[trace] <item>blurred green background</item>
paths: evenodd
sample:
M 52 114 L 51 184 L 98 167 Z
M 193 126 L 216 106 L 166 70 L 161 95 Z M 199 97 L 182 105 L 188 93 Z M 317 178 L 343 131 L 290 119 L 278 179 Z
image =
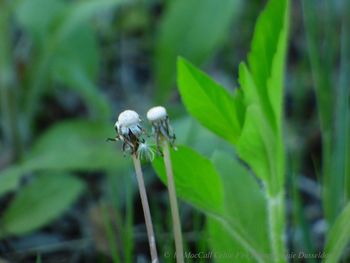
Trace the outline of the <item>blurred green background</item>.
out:
M 106 143 L 105 139 L 115 135 L 113 126 L 119 112 L 125 109 L 135 109 L 144 119 L 147 108 L 158 104 L 167 106 L 179 144 L 187 144 L 208 157 L 217 149 L 232 151 L 223 141 L 201 126 L 186 113 L 176 89 L 176 57 L 181 55 L 203 69 L 231 91 L 237 86 L 238 63 L 246 58 L 254 28 L 254 24 L 266 1 L 254 0 L 84 0 L 1 0 L 0 5 L 0 110 L 1 115 L 0 170 L 0 262 L 148 262 L 148 247 L 141 206 L 129 158 L 123 156 L 119 145 Z M 288 154 L 288 201 L 287 210 L 288 226 L 287 239 L 290 250 L 321 251 L 327 226 L 321 202 L 321 182 L 327 181 L 327 170 L 338 175 L 327 184 L 334 190 L 341 186 L 343 177 L 349 176 L 349 67 L 350 33 L 349 18 L 342 15 L 350 13 L 348 0 L 291 1 L 291 22 L 285 92 L 285 138 Z M 144 168 L 160 255 L 173 249 L 170 214 L 166 190 L 147 163 Z M 186 251 L 209 251 L 204 215 L 184 203 L 180 203 Z M 338 214 L 342 204 L 339 200 L 339 205 L 329 212 L 328 221 Z M 212 262 L 207 259 L 187 262 Z

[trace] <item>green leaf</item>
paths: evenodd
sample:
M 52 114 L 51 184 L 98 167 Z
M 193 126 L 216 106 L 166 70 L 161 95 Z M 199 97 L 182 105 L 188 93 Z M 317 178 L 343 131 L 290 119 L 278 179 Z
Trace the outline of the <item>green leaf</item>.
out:
M 250 176 L 248 172 L 238 164 L 223 155 L 217 155 L 217 158 L 226 157 L 221 160 L 216 160 L 221 169 L 222 165 L 228 168 L 220 177 L 210 161 L 189 148 L 183 146 L 179 146 L 177 151 L 172 150 L 171 155 L 177 195 L 208 215 L 216 225 L 212 229 L 216 226 L 221 231 L 226 232 L 230 240 L 239 243 L 236 247 L 232 247 L 232 252 L 242 251 L 258 261 L 263 262 L 262 256 L 259 254 L 266 252 L 267 241 L 266 228 L 262 227 L 266 222 L 265 213 L 264 198 L 256 182 Z M 163 159 L 159 158 L 154 161 L 153 166 L 163 182 L 166 182 L 166 177 Z M 245 228 L 251 224 L 255 224 L 250 230 Z M 249 185 L 248 189 L 242 187 L 242 183 Z M 256 225 L 256 219 L 261 220 L 258 226 Z M 233 174 L 228 174 L 228 172 L 234 172 Z M 236 173 L 232 169 L 236 169 Z
M 227 220 L 241 236 L 247 237 L 249 243 L 258 250 L 261 255 L 267 255 L 269 252 L 269 245 L 266 207 L 267 207 L 265 196 L 259 186 L 257 181 L 239 161 L 223 152 L 215 152 L 212 158 L 212 161 L 220 175 L 221 180 L 224 186 L 224 196 L 225 212 L 224 216 Z M 233 236 L 228 233 L 224 225 L 220 224 L 214 219 L 208 219 L 208 226 L 211 235 L 211 246 L 214 252 L 230 252 L 235 255 L 241 254 L 243 262 L 254 262 L 252 257 L 247 250 L 238 243 Z M 234 258 L 229 257 L 216 262 L 232 262 Z
M 117 169 L 125 167 L 128 163 L 127 159 L 122 156 L 121 152 L 116 145 L 105 141 L 107 137 L 114 137 L 114 131 L 112 126 L 106 123 L 82 121 L 83 120 L 74 120 L 60 123 L 54 126 L 39 138 L 28 155 L 23 162 L 0 173 L 0 196 L 7 192 L 15 189 L 21 177 L 26 173 L 35 171 L 50 170 L 98 170 Z
M 244 64 L 240 64 L 239 78 L 246 108 L 246 114 L 244 123 L 242 133 L 238 142 L 238 153 L 240 157 L 250 165 L 258 177 L 262 179 L 266 182 L 268 190 L 271 195 L 275 195 L 282 190 L 284 182 L 284 149 L 282 137 L 282 108 L 283 81 L 288 29 L 288 1 L 270 0 L 257 22 L 248 61 L 248 67 Z
M 3 238 L 10 235 L 20 235 L 28 233 L 48 224 L 54 219 L 62 215 L 73 203 L 82 192 L 84 188 L 84 184 L 78 179 L 72 176 L 61 174 L 53 174 L 51 175 L 45 175 L 37 177 L 34 181 L 24 188 L 18 193 L 13 201 L 5 212 L 2 218 L 2 227 L 0 236 Z
M 284 150 L 281 131 L 282 123 L 281 117 L 282 107 L 283 80 L 287 37 L 287 28 L 288 2 L 271 0 L 258 20 L 252 45 L 252 51 L 249 56 L 249 65 L 242 63 L 239 69 L 239 81 L 241 85 L 241 89 L 232 95 L 206 75 L 183 59 L 178 60 L 178 85 L 183 102 L 190 113 L 203 125 L 215 133 L 237 146 L 239 156 L 250 165 L 258 177 L 265 181 L 271 194 L 279 192 L 284 182 Z M 264 68 L 259 64 L 260 60 Z M 275 24 L 270 23 L 275 20 Z
M 70 63 L 66 65 L 61 67 L 56 73 L 55 79 L 62 84 L 66 85 L 66 88 L 77 92 L 85 102 L 86 107 L 89 111 L 91 116 L 96 120 L 105 121 L 109 119 L 111 115 L 111 109 L 110 105 L 107 100 L 107 99 L 101 91 L 89 77 L 83 72 L 82 68 L 73 63 Z
M 67 3 L 63 0 L 63 8 L 59 9 L 53 9 L 49 19 L 55 15 L 54 19 L 50 20 L 50 30 L 46 29 L 41 40 L 38 44 L 38 55 L 34 61 L 32 67 L 26 72 L 28 75 L 27 92 L 24 98 L 23 108 L 27 115 L 28 122 L 32 122 L 33 117 L 38 109 L 39 100 L 45 89 L 51 86 L 47 84 L 54 73 L 55 75 L 55 68 L 52 64 L 57 57 L 61 58 L 61 65 L 65 66 L 71 63 L 77 66 L 81 66 L 73 72 L 83 72 L 88 74 L 83 76 L 92 83 L 96 77 L 98 66 L 98 61 L 94 60 L 96 56 L 96 39 L 91 40 L 91 36 L 83 35 L 89 25 L 89 21 L 97 14 L 104 11 L 109 12 L 115 7 L 123 1 L 121 0 L 88 0 L 86 1 L 75 1 Z M 87 106 L 98 110 L 100 115 L 105 115 L 104 111 L 108 110 L 106 106 L 101 107 L 103 98 L 102 96 L 97 96 L 99 102 L 94 104 L 90 98 L 93 90 L 90 84 L 86 89 L 87 95 L 82 93 L 82 89 L 83 81 L 80 81 L 77 89 L 87 101 Z M 77 79 L 82 80 L 80 75 L 78 79 L 75 75 L 75 85 L 77 85 Z M 29 17 L 31 10 L 37 6 L 31 6 L 32 9 L 27 10 Z M 43 14 L 35 12 L 36 16 L 40 17 Z M 107 115 L 100 119 L 107 119 Z M 34 0 L 37 1 L 42 2 L 42 0 Z M 38 23 L 40 26 L 40 18 Z M 70 82 L 70 85 L 74 84 Z M 40 12 L 45 13 L 45 11 Z
M 283 79 L 285 67 L 285 61 L 287 41 L 288 23 L 288 1 L 284 0 L 270 0 L 259 17 L 256 25 L 251 47 L 251 51 L 248 57 L 248 63 L 258 92 L 261 98 L 261 102 L 267 118 L 271 120 L 273 125 L 280 126 L 282 107 L 283 83 Z
M 214 262 L 221 263 L 230 263 L 234 262 L 247 263 L 256 263 L 257 261 L 230 233 L 220 222 L 211 218 L 207 218 L 207 227 L 209 232 L 210 244 L 209 242 L 211 251 L 217 255 Z
M 242 134 L 238 143 L 237 148 L 240 158 L 248 163 L 258 177 L 271 184 L 272 189 L 276 190 L 280 189 L 283 178 L 278 177 L 284 175 L 275 170 L 277 165 L 276 158 L 280 159 L 282 157 L 276 155 L 276 146 L 277 140 L 275 139 L 275 135 L 266 121 L 260 108 L 254 104 L 248 107 L 246 114 L 246 118 Z M 272 187 L 273 183 L 275 187 Z
M 100 60 L 100 54 L 99 50 L 98 41 L 95 32 L 87 25 L 82 25 L 75 30 L 72 34 L 68 35 L 64 42 L 60 43 L 57 47 L 57 49 L 53 55 L 53 66 L 52 70 L 54 74 L 59 75 L 62 70 L 70 64 L 74 64 L 74 66 L 79 68 L 87 75 L 89 79 L 96 80 L 98 72 L 98 67 Z
M 23 176 L 23 171 L 20 165 L 14 165 L 0 172 L 0 197 L 10 191 L 16 189 L 22 176 Z
M 346 247 L 349 242 L 350 238 L 350 202 L 349 202 L 338 217 L 333 225 L 329 231 L 325 247 L 325 253 L 326 257 L 322 262 L 330 263 L 337 262 L 341 262 L 342 253 Z
M 73 121 L 67 121 L 56 125 L 46 132 L 35 144 L 29 156 L 25 166 L 36 169 L 54 169 L 77 170 L 89 170 L 112 169 L 124 167 L 125 163 L 125 159 L 116 144 L 106 142 L 106 138 L 114 135 L 114 131 L 113 126 L 107 123 L 93 122 L 75 120 Z
M 202 0 L 199 5 L 198 0 L 180 0 L 170 2 L 169 6 L 164 15 L 159 31 L 159 36 L 156 51 L 155 68 L 157 88 L 157 99 L 161 101 L 166 99 L 170 91 L 174 81 L 174 73 L 176 69 L 176 58 L 180 55 L 186 57 L 191 60 L 196 64 L 202 64 L 224 40 L 227 36 L 228 30 L 233 18 L 238 11 L 240 6 L 240 0 L 219 0 L 215 1 L 207 0 Z
M 99 60 L 99 50 L 97 40 L 94 32 L 88 26 L 80 26 L 74 33 L 69 35 L 66 40 L 58 46 L 53 58 L 51 73 L 54 80 L 62 84 L 66 87 L 77 92 L 84 100 L 88 109 L 91 111 L 91 115 L 100 120 L 107 120 L 111 115 L 111 110 L 106 98 L 94 83 L 97 77 Z
M 174 179 L 175 181 L 177 194 L 199 209 L 200 209 L 209 213 L 220 214 L 222 211 L 222 200 L 223 202 L 222 184 L 213 166 L 210 161 L 188 147 L 182 146 L 178 146 L 176 151 L 171 149 L 171 159 L 174 169 Z M 158 158 L 153 161 L 153 166 L 163 182 L 166 183 L 166 177 L 164 164 L 162 158 Z
M 196 68 L 184 59 L 179 58 L 178 63 L 178 81 L 179 89 L 183 102 L 190 113 L 204 126 L 221 137 L 232 143 L 236 142 L 239 136 L 241 129 L 243 114 L 243 112 L 239 105 L 240 93 L 231 94 L 221 86 L 213 81 L 212 79 Z
M 20 26 L 33 36 L 36 40 L 40 41 L 44 41 L 46 36 L 53 27 L 54 24 L 60 14 L 65 8 L 64 1 L 58 0 L 24 0 L 18 1 L 19 3 L 15 11 L 15 17 Z
M 110 11 L 118 5 L 124 2 L 123 0 L 87 0 L 83 1 L 77 1 L 72 3 L 67 10 L 62 18 L 62 22 L 57 33 L 57 39 L 62 42 L 65 39 L 83 25 L 87 23 L 93 16 L 100 12 L 106 11 Z
M 221 232 L 225 232 L 240 244 L 256 261 L 265 262 L 260 253 L 270 252 L 271 257 L 265 261 L 285 262 L 284 225 L 284 168 L 285 156 L 282 135 L 282 104 L 283 84 L 287 39 L 289 4 L 289 0 L 270 0 L 257 22 L 252 44 L 252 51 L 249 56 L 247 65 L 242 63 L 239 72 L 239 80 L 242 88 L 233 95 L 227 96 L 224 89 L 198 70 L 181 59 L 178 65 L 178 84 L 183 101 L 188 111 L 202 124 L 214 132 L 237 146 L 237 152 L 240 158 L 250 166 L 258 178 L 262 179 L 266 190 L 268 212 L 269 223 L 264 226 L 268 228 L 269 234 L 260 237 L 267 240 L 250 238 L 254 233 L 247 233 L 252 226 L 239 226 L 250 221 L 246 219 L 242 221 L 230 221 L 225 218 L 220 218 Z M 244 215 L 229 214 L 228 218 L 242 218 Z M 261 244 L 269 244 L 270 248 L 266 247 L 260 248 Z M 230 185 L 225 177 L 224 186 Z M 251 187 L 241 187 L 246 191 Z M 214 233 L 219 226 L 215 225 Z M 224 188 L 224 195 L 228 190 Z M 232 200 L 229 204 L 236 204 Z

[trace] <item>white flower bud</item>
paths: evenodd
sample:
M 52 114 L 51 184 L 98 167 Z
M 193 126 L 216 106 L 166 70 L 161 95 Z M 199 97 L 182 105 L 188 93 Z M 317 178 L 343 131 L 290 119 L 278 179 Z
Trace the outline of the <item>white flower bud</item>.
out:
M 161 106 L 157 106 L 152 108 L 147 112 L 147 119 L 152 122 L 164 119 L 167 117 L 167 113 L 165 108 Z
M 138 125 L 140 121 L 139 115 L 134 111 L 130 110 L 126 110 L 121 113 L 120 113 L 118 117 L 118 121 L 116 122 L 116 126 L 118 127 L 122 127 L 129 128 L 135 125 Z

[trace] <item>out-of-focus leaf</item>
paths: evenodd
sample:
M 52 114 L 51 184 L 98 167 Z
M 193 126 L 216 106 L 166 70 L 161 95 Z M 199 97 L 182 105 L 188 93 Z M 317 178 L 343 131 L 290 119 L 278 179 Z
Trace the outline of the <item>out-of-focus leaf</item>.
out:
M 338 217 L 328 233 L 327 239 L 325 247 L 325 257 L 323 262 L 330 263 L 337 262 L 341 262 L 341 257 L 344 250 L 349 242 L 350 238 L 350 201 Z
M 4 237 L 10 235 L 19 235 L 31 232 L 47 224 L 64 213 L 68 209 L 81 193 L 84 188 L 83 182 L 72 176 L 61 174 L 53 174 L 51 175 L 43 175 L 38 177 L 31 183 L 21 190 L 5 212 L 2 218 L 2 224 L 0 237 Z
M 34 36 L 37 40 L 41 41 L 45 40 L 44 37 L 47 36 L 48 32 L 53 29 L 53 24 L 60 14 L 64 9 L 65 5 L 64 1 L 58 0 L 23 0 L 18 2 L 19 4 L 16 9 L 16 16 L 17 20 L 21 27 Z
M 84 99 L 87 107 L 95 118 L 99 120 L 107 120 L 112 113 L 106 98 L 94 83 L 97 77 L 99 60 L 99 52 L 96 37 L 93 31 L 87 27 L 80 27 L 75 34 L 70 35 L 66 41 L 59 46 L 56 53 L 53 58 L 52 67 L 53 78 L 59 82 L 64 84 L 67 88 L 74 90 Z
M 87 107 L 91 113 L 95 120 L 106 121 L 111 115 L 111 108 L 106 98 L 101 91 L 88 77 L 81 69 L 74 64 L 69 64 L 65 66 L 67 67 L 62 67 L 57 80 L 66 85 L 66 87 L 77 92 L 81 96 L 85 102 Z
M 1 171 L 0 176 L 0 197 L 9 191 L 10 191 L 16 188 L 23 173 L 23 171 L 20 165 L 16 165 L 10 167 L 5 170 Z
M 165 100 L 169 94 L 172 85 L 175 79 L 176 59 L 180 55 L 186 57 L 196 64 L 201 64 L 208 58 L 228 34 L 228 30 L 234 16 L 238 10 L 240 1 L 238 0 L 219 0 L 215 1 L 209 0 L 203 0 L 199 2 L 195 0 L 179 0 L 170 2 L 170 3 L 161 23 L 158 41 L 156 51 L 155 68 L 157 88 L 156 98 L 160 101 Z
M 268 245 L 267 239 L 266 229 L 263 225 L 266 224 L 266 220 L 264 203 L 264 198 L 256 182 L 250 177 L 249 173 L 236 162 L 222 154 L 215 157 L 218 166 L 223 172 L 220 177 L 210 161 L 189 148 L 183 146 L 179 146 L 177 151 L 171 149 L 171 159 L 173 167 L 176 189 L 178 196 L 201 210 L 208 215 L 210 219 L 214 221 L 212 230 L 216 227 L 221 231 L 226 232 L 230 240 L 235 240 L 239 245 L 233 246 L 228 252 L 236 253 L 240 252 L 244 253 L 249 257 L 253 258 L 259 262 L 263 262 L 261 253 L 265 253 Z M 162 181 L 166 183 L 166 175 L 162 158 L 158 158 L 153 163 L 154 167 Z M 244 229 L 249 225 L 254 225 L 251 230 Z M 255 219 L 261 220 L 257 227 Z M 246 185 L 252 189 L 247 189 L 241 185 Z M 220 247 L 214 247 L 220 251 Z M 223 239 L 224 243 L 228 241 Z M 225 163 L 228 159 L 229 163 Z
M 85 169 L 93 170 L 119 168 L 125 165 L 125 159 L 115 144 L 106 142 L 106 138 L 114 135 L 113 127 L 106 123 L 79 121 L 78 120 L 61 123 L 53 127 L 40 138 L 34 146 L 26 162 L 26 166 L 35 169 L 46 169 L 87 170 Z
M 122 0 L 88 0 L 86 1 L 75 1 L 71 2 L 61 1 L 63 5 L 62 10 L 53 8 L 50 17 L 50 31 L 45 27 L 46 31 L 42 33 L 44 36 L 38 46 L 41 47 L 39 55 L 32 68 L 28 70 L 29 77 L 27 93 L 24 99 L 24 111 L 28 116 L 29 122 L 31 122 L 35 113 L 38 109 L 39 99 L 45 89 L 51 85 L 46 85 L 51 78 L 53 73 L 57 75 L 55 66 L 75 65 L 74 72 L 83 72 L 87 74 L 83 76 L 74 76 L 74 85 L 78 85 L 77 90 L 83 97 L 86 101 L 87 106 L 99 111 L 96 115 L 100 115 L 102 120 L 110 117 L 104 112 L 108 111 L 106 106 L 103 107 L 103 98 L 100 94 L 96 103 L 90 99 L 94 95 L 99 93 L 92 88 L 92 84 L 96 78 L 98 65 L 97 56 L 98 56 L 95 36 L 87 28 L 88 23 L 95 14 L 105 11 L 109 11 L 122 2 Z M 84 84 L 82 78 L 89 80 L 90 84 L 85 90 L 81 89 Z M 64 84 L 69 83 L 69 87 L 74 88 L 71 75 Z M 25 10 L 29 20 L 32 19 L 31 9 L 26 8 Z M 38 14 L 34 12 L 37 17 L 45 16 L 45 10 Z M 36 8 L 36 5 L 28 4 L 32 9 Z M 24 25 L 27 20 L 22 19 Z M 40 24 L 40 20 L 34 24 Z M 34 0 L 39 2 L 42 0 Z
M 209 160 L 187 147 L 183 146 L 178 146 L 178 151 L 171 150 L 171 158 L 174 169 L 174 179 L 175 181 L 177 194 L 198 208 L 209 213 L 221 214 L 223 202 L 222 184 L 213 166 Z M 163 182 L 166 182 L 166 178 L 165 169 L 162 158 L 157 158 L 152 164 Z
M 57 33 L 57 40 L 61 41 L 74 32 L 82 25 L 86 23 L 90 19 L 99 12 L 111 10 L 119 4 L 125 1 L 123 0 L 87 0 L 83 1 L 77 1 L 71 4 L 64 16 L 62 20 L 62 23 Z
M 100 56 L 98 44 L 95 33 L 92 29 L 85 25 L 78 28 L 70 35 L 58 46 L 56 51 L 53 55 L 53 67 L 52 69 L 53 73 L 60 74 L 64 67 L 68 66 L 69 64 L 73 64 L 77 67 L 81 69 L 91 80 L 95 80 L 98 74 L 99 56 Z
M 238 108 L 240 96 L 240 93 L 231 94 L 221 86 L 213 81 L 212 79 L 197 69 L 184 59 L 180 58 L 178 61 L 178 80 L 179 90 L 183 101 L 188 111 L 203 125 L 221 137 L 232 143 L 236 142 L 240 133 L 243 120 L 243 109 Z
M 241 235 L 249 237 L 249 241 L 254 247 L 259 248 L 258 251 L 261 255 L 267 255 L 269 251 L 269 245 L 266 207 L 266 200 L 257 182 L 244 166 L 231 156 L 223 152 L 215 152 L 211 160 L 219 174 L 224 187 L 224 194 L 225 216 L 229 222 L 233 225 Z M 224 226 L 213 219 L 209 219 L 208 224 L 212 249 L 219 254 L 227 249 L 226 252 L 230 253 L 234 256 L 240 255 L 242 262 L 255 262 L 253 258 L 246 249 L 240 246 L 236 248 L 239 244 L 232 236 L 228 234 Z M 240 259 L 227 257 L 216 261 L 218 262 L 231 262 Z
M 76 120 L 64 122 L 54 126 L 38 139 L 32 150 L 22 163 L 14 167 L 12 167 L 0 173 L 0 196 L 7 192 L 15 189 L 22 175 L 31 171 L 54 170 L 103 170 L 123 168 L 128 164 L 128 159 L 123 157 L 116 144 L 105 142 L 106 138 L 114 136 L 114 131 L 112 127 L 106 123 L 98 123 Z

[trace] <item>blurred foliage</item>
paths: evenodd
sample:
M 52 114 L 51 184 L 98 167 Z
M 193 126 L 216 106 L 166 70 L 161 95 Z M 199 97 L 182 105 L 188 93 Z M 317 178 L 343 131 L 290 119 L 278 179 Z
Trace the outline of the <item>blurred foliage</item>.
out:
M 64 212 L 76 199 L 81 193 L 84 187 L 83 182 L 73 176 L 60 174 L 52 174 L 39 176 L 17 195 L 7 210 L 6 213 L 2 219 L 2 228 L 0 234 L 0 238 L 4 238 L 8 235 L 21 235 L 32 231 L 48 223 Z
M 262 138 L 263 143 L 253 147 L 254 151 L 242 157 L 260 178 L 267 179 L 269 172 L 260 173 L 265 163 L 276 165 L 282 161 L 267 154 L 256 156 L 258 150 L 279 147 L 281 138 L 275 135 L 280 132 L 283 117 L 285 147 L 288 152 L 286 182 L 281 179 L 274 187 L 286 183 L 287 199 L 296 206 L 287 206 L 288 231 L 286 237 L 290 249 L 313 253 L 324 248 L 330 255 L 328 262 L 339 262 L 348 243 L 350 138 L 349 101 L 349 0 L 290 1 L 292 23 L 284 94 L 270 88 L 282 86 L 284 35 L 278 33 L 282 24 L 282 13 L 272 9 L 259 18 L 253 35 L 255 20 L 267 1 L 212 0 L 178 0 L 174 1 L 148 0 L 0 0 L 0 228 L 0 258 L 15 262 L 46 262 L 61 252 L 65 260 L 79 260 L 83 262 L 147 262 L 142 215 L 128 160 L 116 146 L 105 142 L 105 138 L 114 136 L 113 124 L 118 111 L 131 107 L 142 113 L 153 103 L 162 103 L 167 106 L 177 138 L 180 151 L 173 152 L 180 197 L 187 202 L 181 203 L 181 213 L 186 241 L 186 251 L 242 251 L 242 243 L 236 235 L 243 236 L 254 249 L 269 253 L 266 229 L 262 227 L 267 219 L 261 183 L 236 157 L 242 149 L 232 147 L 245 131 L 247 145 Z M 164 187 L 157 182 L 149 167 L 145 165 L 146 180 L 156 220 L 159 251 L 172 253 L 171 228 L 164 218 L 170 218 Z M 193 117 L 187 115 L 175 88 L 177 56 L 183 56 L 195 65 L 181 59 L 178 66 L 181 70 L 178 80 L 182 100 Z M 306 187 L 299 181 L 306 177 L 317 185 L 305 193 Z M 249 112 L 252 124 L 259 122 L 258 127 L 244 128 L 244 121 Z M 249 50 L 249 41 L 253 47 L 246 64 L 239 64 Z M 243 86 L 248 96 L 242 101 L 242 94 L 234 86 Z M 259 109 L 251 108 L 242 110 L 243 104 L 259 104 Z M 322 204 L 318 195 L 311 195 L 323 186 Z M 161 161 L 155 160 L 156 170 L 162 175 Z M 252 262 L 251 257 L 242 256 L 240 262 Z M 284 99 L 285 117 L 279 103 Z M 260 157 L 262 166 L 253 165 Z M 205 74 L 196 67 L 201 67 L 210 74 Z M 277 129 L 266 132 L 269 125 Z M 187 203 L 200 209 L 194 211 Z M 271 1 L 278 5 L 285 1 Z M 322 213 L 325 207 L 325 220 Z
M 219 0 L 215 1 L 209 0 L 202 0 L 199 6 L 196 0 L 180 0 L 171 2 L 161 22 L 159 32 L 159 38 L 157 42 L 155 60 L 156 92 L 155 96 L 157 101 L 163 102 L 169 97 L 169 93 L 174 82 L 176 69 L 175 65 L 177 56 L 182 55 L 197 64 L 201 64 L 206 61 L 217 47 L 227 36 L 228 29 L 234 17 L 236 17 L 240 7 L 240 0 Z
M 0 196 L 9 191 L 16 189 L 22 176 L 32 172 L 51 170 L 72 170 L 76 171 L 83 170 L 91 170 L 89 171 L 119 169 L 125 167 L 129 163 L 118 153 L 113 145 L 107 144 L 102 138 L 106 138 L 110 133 L 110 126 L 99 122 L 90 122 L 79 120 L 75 120 L 60 123 L 50 129 L 36 141 L 31 150 L 21 163 L 10 167 L 2 172 L 0 179 Z

